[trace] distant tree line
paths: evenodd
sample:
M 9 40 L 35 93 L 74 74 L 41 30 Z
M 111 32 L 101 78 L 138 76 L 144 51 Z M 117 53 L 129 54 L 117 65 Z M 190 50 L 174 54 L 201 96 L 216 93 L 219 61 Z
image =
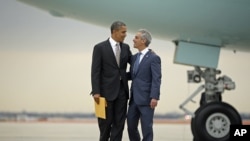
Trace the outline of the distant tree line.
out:
M 23 111 L 21 112 L 0 112 L 0 121 L 9 120 L 25 120 L 29 119 L 40 120 L 38 119 L 43 120 L 56 118 L 67 119 L 82 119 L 91 118 L 95 118 L 95 114 L 93 113 L 48 113 L 30 112 Z M 158 114 L 156 113 L 154 117 L 158 119 L 182 119 L 186 116 L 184 113 L 170 112 L 171 113 L 162 114 Z M 242 113 L 240 114 L 242 118 L 243 119 L 250 119 L 250 113 Z

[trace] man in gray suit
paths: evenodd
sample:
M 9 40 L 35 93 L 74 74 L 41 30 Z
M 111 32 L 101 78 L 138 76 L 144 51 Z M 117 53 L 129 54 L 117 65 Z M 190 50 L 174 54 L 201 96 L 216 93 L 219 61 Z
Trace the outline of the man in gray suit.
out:
M 92 86 L 92 93 L 94 100 L 98 103 L 99 97 L 103 97 L 107 100 L 106 115 L 106 119 L 98 118 L 98 122 L 100 133 L 99 141 L 121 141 L 126 117 L 127 109 L 127 102 L 129 97 L 128 80 L 126 71 L 127 65 L 130 61 L 131 56 L 131 52 L 128 44 L 123 43 L 126 36 L 127 29 L 125 24 L 120 21 L 115 21 L 111 26 L 111 37 L 108 39 L 94 46 L 93 54 L 92 59 L 91 78 Z
M 146 30 L 142 29 L 137 32 L 133 40 L 135 48 L 137 48 L 139 52 L 132 57 L 131 62 L 132 60 L 130 71 L 131 76 L 132 80 L 131 87 L 131 96 L 128 110 L 127 119 L 128 133 L 130 141 L 140 141 L 141 139 L 138 129 L 138 124 L 139 120 L 140 120 L 143 137 L 142 141 L 153 141 L 153 119 L 155 107 L 156 107 L 160 96 L 161 74 L 161 58 L 157 55 L 150 49 L 148 47 L 151 42 L 151 34 Z

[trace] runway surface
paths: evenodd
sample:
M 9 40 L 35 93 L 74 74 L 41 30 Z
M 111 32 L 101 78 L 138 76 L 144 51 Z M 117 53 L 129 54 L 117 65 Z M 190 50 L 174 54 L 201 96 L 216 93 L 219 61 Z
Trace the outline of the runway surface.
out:
M 94 121 L 89 122 L 0 122 L 0 141 L 98 141 L 99 132 L 97 123 Z M 174 121 L 168 123 L 161 121 L 163 122 L 156 122 L 154 125 L 154 141 L 192 141 L 192 136 L 189 123 L 178 123 Z M 125 127 L 123 137 L 123 141 L 129 141 L 127 133 L 126 125 Z

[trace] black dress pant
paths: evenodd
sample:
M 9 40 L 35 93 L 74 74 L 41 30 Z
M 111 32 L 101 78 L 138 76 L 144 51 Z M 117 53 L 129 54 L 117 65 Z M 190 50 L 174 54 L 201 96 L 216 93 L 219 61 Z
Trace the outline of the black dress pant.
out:
M 106 114 L 106 119 L 104 119 L 98 118 L 98 122 L 100 133 L 100 137 L 99 141 L 122 141 L 122 139 L 124 127 L 126 117 L 127 109 L 127 98 L 125 90 L 121 81 L 120 87 L 119 94 L 117 98 L 115 100 L 111 101 L 107 101 Z

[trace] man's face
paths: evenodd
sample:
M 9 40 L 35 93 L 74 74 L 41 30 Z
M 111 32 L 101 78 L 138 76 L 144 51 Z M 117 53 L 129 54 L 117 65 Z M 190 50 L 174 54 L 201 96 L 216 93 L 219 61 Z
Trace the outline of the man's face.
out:
M 114 30 L 113 34 L 115 38 L 116 41 L 119 42 L 123 42 L 126 36 L 127 30 L 126 26 L 121 26 L 120 29 L 116 30 Z
M 137 32 L 133 40 L 134 44 L 134 48 L 140 49 L 145 46 L 145 39 L 144 41 L 141 37 L 141 33 L 138 32 L 138 34 Z

